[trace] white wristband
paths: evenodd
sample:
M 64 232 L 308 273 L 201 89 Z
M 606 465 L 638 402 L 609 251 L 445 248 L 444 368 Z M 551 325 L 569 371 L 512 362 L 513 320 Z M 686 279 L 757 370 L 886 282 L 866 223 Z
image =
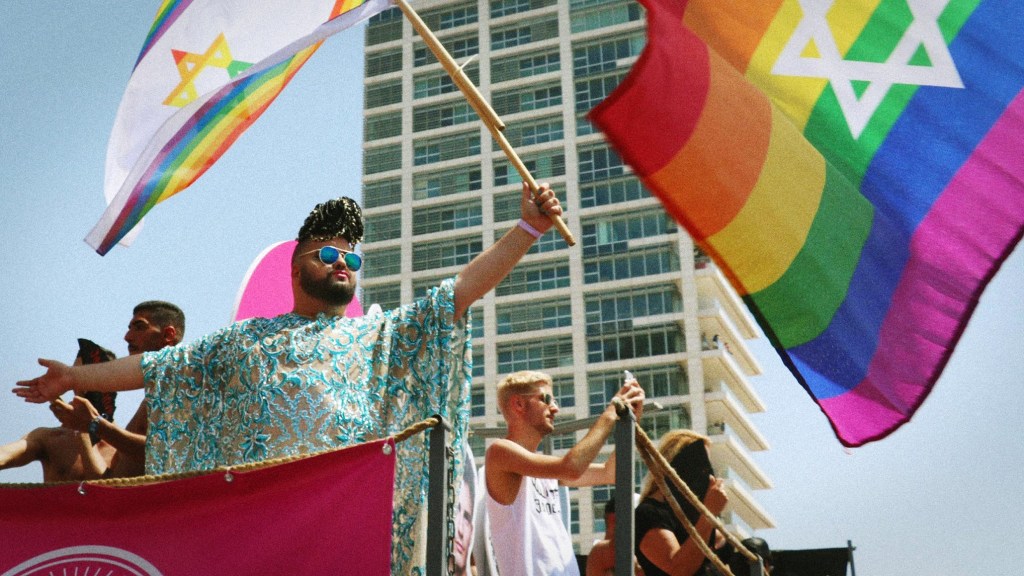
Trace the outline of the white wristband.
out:
M 524 220 L 520 219 L 517 224 L 518 227 L 522 229 L 528 233 L 536 239 L 539 239 L 542 233 L 537 230 Z

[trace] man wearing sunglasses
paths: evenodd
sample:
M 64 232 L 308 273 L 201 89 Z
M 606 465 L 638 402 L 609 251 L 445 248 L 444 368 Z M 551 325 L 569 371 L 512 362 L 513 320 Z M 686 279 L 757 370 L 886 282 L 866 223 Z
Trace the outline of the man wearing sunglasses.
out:
M 242 464 L 354 444 L 389 436 L 437 412 L 453 420 L 453 442 L 458 455 L 467 430 L 470 351 L 467 312 L 471 304 L 502 281 L 540 235 L 552 227 L 548 214 L 562 215 L 561 205 L 545 183 L 535 196 L 523 186 L 520 222 L 451 278 L 408 306 L 362 318 L 344 318 L 344 310 L 354 296 L 362 258 L 354 252 L 363 235 L 362 211 L 352 199 L 341 198 L 320 204 L 309 214 L 299 231 L 291 268 L 294 311 L 274 318 L 253 318 L 230 326 L 184 346 L 106 364 L 102 370 L 89 370 L 40 359 L 47 372 L 42 377 L 18 383 L 15 393 L 31 402 L 45 402 L 72 387 L 95 386 L 101 390 L 121 390 L 145 387 L 150 413 L 146 460 L 147 474 L 163 474 Z M 425 514 L 420 514 L 427 456 L 422 434 L 398 445 L 392 572 L 405 573 L 423 565 L 422 553 L 413 551 L 417 540 L 425 537 Z
M 587 486 L 615 483 L 615 454 L 600 465 L 592 463 L 618 420 L 613 403 L 609 404 L 581 441 L 560 457 L 536 452 L 542 440 L 554 431 L 554 419 L 559 409 L 552 395 L 552 382 L 550 376 L 542 372 L 524 371 L 508 375 L 498 384 L 498 404 L 508 427 L 507 435 L 491 444 L 486 451 L 484 474 L 487 491 L 486 507 L 497 568 L 501 576 L 580 576 L 568 529 L 561 519 L 559 486 Z M 629 379 L 614 396 L 632 407 L 637 419 L 641 418 L 644 392 L 635 379 Z

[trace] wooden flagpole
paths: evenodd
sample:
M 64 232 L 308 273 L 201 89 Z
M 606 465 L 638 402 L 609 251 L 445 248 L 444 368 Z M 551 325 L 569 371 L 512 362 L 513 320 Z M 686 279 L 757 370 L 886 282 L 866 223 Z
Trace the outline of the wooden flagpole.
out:
M 406 0 L 394 0 L 395 4 L 399 7 L 422 38 L 427 46 L 440 62 L 455 84 L 462 92 L 520 175 L 535 195 L 539 189 L 538 184 L 506 138 L 503 132 L 505 125 L 453 58 Z M 574 246 L 576 241 L 573 235 L 559 215 L 548 214 L 555 227 L 569 246 Z

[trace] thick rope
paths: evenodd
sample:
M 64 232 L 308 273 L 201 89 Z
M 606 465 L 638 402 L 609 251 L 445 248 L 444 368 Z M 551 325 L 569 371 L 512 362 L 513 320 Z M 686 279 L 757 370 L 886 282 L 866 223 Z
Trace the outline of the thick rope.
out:
M 635 427 L 635 442 L 640 455 L 647 465 L 652 477 L 672 510 L 687 532 L 702 552 L 721 573 L 733 576 L 729 569 L 699 536 L 693 524 L 689 522 L 667 485 L 665 478 L 670 479 L 672 483 L 697 510 L 712 523 L 713 527 L 723 534 L 730 544 L 751 563 L 758 562 L 758 557 L 744 546 L 734 535 L 727 531 L 719 519 L 707 509 L 701 501 L 678 475 L 667 460 L 656 448 L 637 421 Z M 617 409 L 622 417 L 621 409 L 629 410 L 623 403 L 617 403 Z
M 154 475 L 147 475 L 124 478 L 112 478 L 81 481 L 66 481 L 46 483 L 0 483 L 0 488 L 9 488 L 28 489 L 62 485 L 127 487 L 159 482 L 165 482 L 216 473 L 245 472 L 283 464 L 347 448 L 348 446 L 325 449 L 315 452 L 297 455 L 280 457 L 269 460 L 232 466 L 223 466 L 211 469 L 170 474 Z M 439 425 L 442 421 L 436 417 L 429 417 L 392 436 L 396 444 L 402 442 L 415 435 L 429 428 Z

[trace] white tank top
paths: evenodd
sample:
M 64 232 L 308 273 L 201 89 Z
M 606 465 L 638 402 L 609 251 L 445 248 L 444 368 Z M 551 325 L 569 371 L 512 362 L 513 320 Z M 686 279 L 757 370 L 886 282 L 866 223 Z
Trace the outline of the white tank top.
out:
M 553 479 L 541 479 L 524 477 L 514 503 L 506 506 L 495 501 L 488 492 L 486 504 L 497 568 L 500 576 L 579 576 L 579 570 L 568 531 L 562 521 L 558 481 Z

